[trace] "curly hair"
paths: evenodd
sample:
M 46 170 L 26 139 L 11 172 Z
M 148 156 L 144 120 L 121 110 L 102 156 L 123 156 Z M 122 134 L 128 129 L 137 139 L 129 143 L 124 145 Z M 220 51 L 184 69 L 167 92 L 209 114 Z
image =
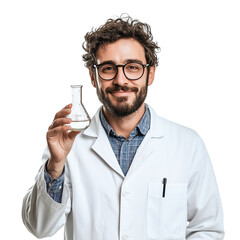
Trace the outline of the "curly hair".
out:
M 94 64 L 96 64 L 95 57 L 96 57 L 96 53 L 99 47 L 108 43 L 112 43 L 120 39 L 126 38 L 132 38 L 138 41 L 143 47 L 145 51 L 145 55 L 147 63 L 151 66 L 157 66 L 158 64 L 157 52 L 160 48 L 157 43 L 153 42 L 153 38 L 150 27 L 148 24 L 140 22 L 139 20 L 134 20 L 129 16 L 122 16 L 122 14 L 119 18 L 115 19 L 108 19 L 106 23 L 98 28 L 93 30 L 85 35 L 85 41 L 82 45 L 83 49 L 87 52 L 82 57 L 86 67 L 92 69 Z

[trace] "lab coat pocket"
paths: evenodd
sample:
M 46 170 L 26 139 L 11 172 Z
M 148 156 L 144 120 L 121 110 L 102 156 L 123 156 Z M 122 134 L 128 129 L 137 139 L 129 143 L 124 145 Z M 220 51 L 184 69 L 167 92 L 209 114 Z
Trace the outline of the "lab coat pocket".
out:
M 147 234 L 149 240 L 185 240 L 185 235 L 187 223 L 187 184 L 173 184 L 167 183 L 165 190 L 165 195 L 163 198 L 163 184 L 160 182 L 150 182 L 148 190 L 148 198 L 147 221 Z

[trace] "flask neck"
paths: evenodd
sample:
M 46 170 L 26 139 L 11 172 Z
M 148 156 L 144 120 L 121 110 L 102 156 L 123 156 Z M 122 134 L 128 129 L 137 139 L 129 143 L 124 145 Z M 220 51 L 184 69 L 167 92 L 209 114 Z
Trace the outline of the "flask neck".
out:
M 82 104 L 82 86 L 78 85 L 80 86 L 73 85 L 75 86 L 71 86 L 72 88 L 72 103 L 73 105 L 78 104 Z

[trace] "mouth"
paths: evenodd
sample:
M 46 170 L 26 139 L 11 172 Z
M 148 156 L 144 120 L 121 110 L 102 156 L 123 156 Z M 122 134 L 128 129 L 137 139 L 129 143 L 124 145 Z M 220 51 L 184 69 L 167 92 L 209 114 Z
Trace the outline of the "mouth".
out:
M 119 90 L 121 91 L 113 91 L 109 94 L 116 96 L 121 96 L 119 97 L 127 96 L 132 93 L 134 92 L 130 91 L 125 91 Z
M 123 97 L 128 96 L 132 93 L 135 93 L 139 90 L 136 87 L 130 88 L 126 86 L 121 86 L 117 85 L 113 88 L 107 88 L 106 90 L 106 94 L 110 93 L 111 95 L 116 96 Z

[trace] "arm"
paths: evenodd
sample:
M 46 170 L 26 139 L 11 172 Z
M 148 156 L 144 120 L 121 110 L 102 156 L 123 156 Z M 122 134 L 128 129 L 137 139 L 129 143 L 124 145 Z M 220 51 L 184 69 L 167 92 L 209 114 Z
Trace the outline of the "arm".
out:
M 36 178 L 36 182 L 29 190 L 24 198 L 22 208 L 22 218 L 25 225 L 29 231 L 39 238 L 47 237 L 51 236 L 59 230 L 65 223 L 68 214 L 71 208 L 70 192 L 69 188 L 71 188 L 70 183 L 66 184 L 64 180 L 62 191 L 62 199 L 61 203 L 54 200 L 47 192 L 46 183 L 44 176 L 45 172 L 45 164 L 47 167 L 46 171 L 50 174 L 50 179 L 57 180 L 61 179 L 61 176 L 63 172 L 67 156 L 71 148 L 75 138 L 79 132 L 70 132 L 70 126 L 66 125 L 72 121 L 65 116 L 71 112 L 71 105 L 68 105 L 57 113 L 53 121 L 48 130 L 47 135 L 48 149 L 44 152 L 43 157 L 44 164 L 42 165 Z
M 65 167 L 61 176 L 55 179 L 52 179 L 51 175 L 47 172 L 46 167 L 47 163 L 45 166 L 44 173 L 44 177 L 46 184 L 46 190 L 50 197 L 54 200 L 59 203 L 61 203 L 62 199 L 63 186 L 64 182 L 64 175 Z
M 23 200 L 22 211 L 22 218 L 25 225 L 28 230 L 35 236 L 39 238 L 47 237 L 51 236 L 55 233 L 65 224 L 66 218 L 71 209 L 70 192 L 68 187 L 65 183 L 63 187 L 62 198 L 62 202 L 61 204 L 55 201 L 51 198 L 47 192 L 46 187 L 46 183 L 44 177 L 45 162 L 40 169 L 36 177 L 36 181 L 34 185 L 29 189 L 26 195 Z M 47 151 L 45 151 L 43 156 L 47 156 Z
M 196 150 L 193 160 L 191 173 L 190 180 L 188 188 L 188 218 L 189 224 L 187 228 L 186 239 L 189 240 L 222 240 L 224 236 L 223 221 L 223 214 L 220 197 L 215 177 L 211 163 L 208 154 L 204 145 L 202 141 L 201 141 Z

